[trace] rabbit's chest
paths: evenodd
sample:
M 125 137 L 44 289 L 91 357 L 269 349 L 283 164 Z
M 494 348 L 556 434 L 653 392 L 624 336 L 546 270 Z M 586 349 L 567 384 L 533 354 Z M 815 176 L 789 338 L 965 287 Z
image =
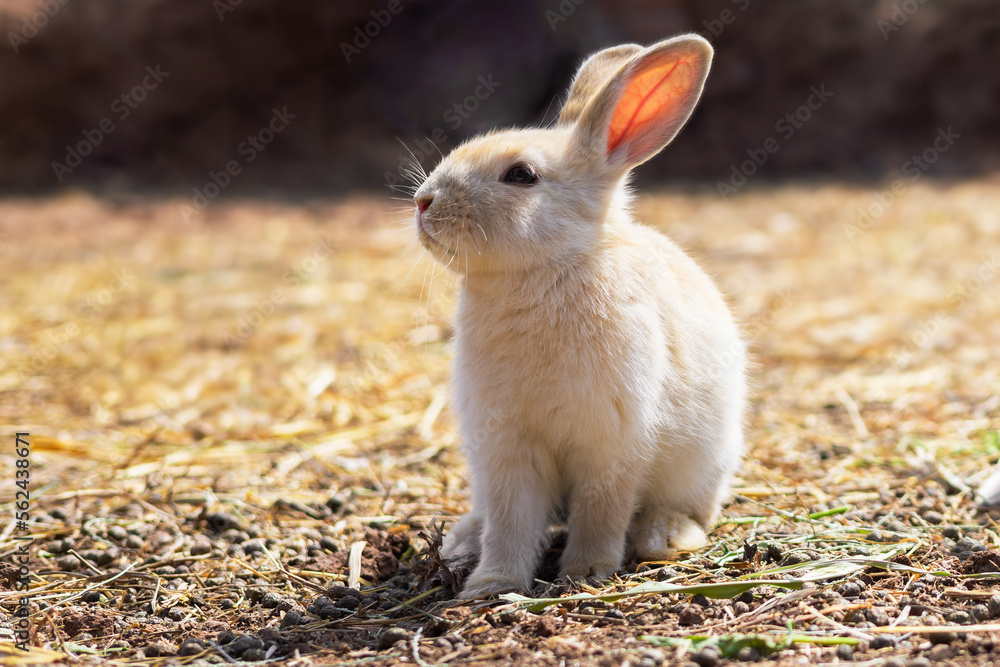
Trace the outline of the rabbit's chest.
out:
M 650 378 L 657 360 L 645 358 L 649 332 L 644 332 L 620 316 L 612 318 L 596 310 L 584 311 L 565 308 L 541 312 L 531 310 L 499 312 L 492 317 L 479 312 L 474 320 L 459 328 L 456 353 L 456 372 L 474 406 L 499 406 L 522 427 L 554 442 L 575 442 L 585 438 L 615 438 L 638 427 L 644 399 L 655 392 Z
M 608 378 L 612 360 L 607 353 L 611 339 L 619 338 L 607 323 L 589 313 L 571 312 L 543 312 L 527 311 L 502 311 L 491 317 L 481 317 L 474 323 L 460 329 L 458 341 L 460 352 L 472 362 L 489 367 L 498 382 L 519 383 L 521 392 L 537 386 L 540 390 L 568 381 L 585 382 L 602 382 Z M 522 384 L 530 378 L 530 385 Z

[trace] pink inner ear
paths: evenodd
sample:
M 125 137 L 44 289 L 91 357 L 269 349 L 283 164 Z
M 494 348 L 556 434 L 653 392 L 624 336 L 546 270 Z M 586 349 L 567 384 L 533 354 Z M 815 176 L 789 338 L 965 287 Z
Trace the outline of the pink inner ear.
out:
M 609 154 L 624 143 L 630 143 L 651 129 L 650 124 L 667 120 L 681 110 L 681 104 L 691 90 L 693 82 L 693 69 L 688 59 L 678 58 L 655 62 L 631 78 L 613 114 L 609 127 L 607 150 Z

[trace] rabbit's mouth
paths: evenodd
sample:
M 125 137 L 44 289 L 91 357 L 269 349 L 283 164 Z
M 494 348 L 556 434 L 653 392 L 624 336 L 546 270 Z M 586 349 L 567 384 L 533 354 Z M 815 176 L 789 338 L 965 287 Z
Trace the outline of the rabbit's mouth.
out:
M 422 217 L 419 217 L 417 223 L 418 231 L 418 235 L 421 242 L 428 250 L 442 252 L 448 254 L 449 256 L 454 254 L 452 250 L 434 238 L 434 234 L 427 227 Z

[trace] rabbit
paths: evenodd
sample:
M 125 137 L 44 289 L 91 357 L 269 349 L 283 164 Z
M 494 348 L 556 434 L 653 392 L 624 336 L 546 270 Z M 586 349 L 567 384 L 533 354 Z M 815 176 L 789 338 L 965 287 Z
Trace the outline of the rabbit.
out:
M 702 547 L 743 455 L 747 356 L 740 332 L 721 293 L 697 264 L 663 234 L 632 220 L 629 171 L 656 155 L 680 130 L 697 104 L 714 54 L 708 42 L 697 35 L 683 35 L 645 47 L 629 43 L 597 52 L 581 65 L 555 124 L 544 128 L 498 130 L 467 140 L 444 158 L 415 192 L 415 228 L 421 244 L 462 279 L 455 323 L 452 399 L 470 474 L 472 507 L 446 534 L 442 552 L 446 558 L 480 557 L 459 595 L 467 599 L 532 587 L 550 523 L 564 511 L 569 537 L 559 565 L 561 578 L 609 577 L 629 554 L 644 560 L 663 560 L 677 551 Z

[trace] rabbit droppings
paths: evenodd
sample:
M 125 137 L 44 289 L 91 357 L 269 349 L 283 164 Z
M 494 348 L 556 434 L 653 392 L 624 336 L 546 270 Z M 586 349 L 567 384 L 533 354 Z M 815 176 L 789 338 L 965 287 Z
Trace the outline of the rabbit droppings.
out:
M 479 561 L 460 594 L 467 599 L 532 585 L 550 521 L 562 510 L 567 515 L 568 539 L 561 561 L 561 577 L 606 577 L 620 567 L 627 550 L 642 560 L 662 560 L 677 550 L 702 546 L 743 454 L 743 424 L 747 389 L 745 347 L 727 305 L 710 278 L 667 237 L 633 221 L 627 180 L 631 169 L 653 157 L 676 136 L 698 102 L 714 53 L 706 40 L 686 34 L 651 46 L 621 45 L 595 53 L 580 66 L 555 126 L 494 131 L 467 141 L 445 157 L 415 193 L 417 233 L 425 249 L 464 278 L 457 315 L 453 375 L 454 402 L 471 475 L 473 508 L 446 535 L 443 552 L 448 558 L 478 554 Z

